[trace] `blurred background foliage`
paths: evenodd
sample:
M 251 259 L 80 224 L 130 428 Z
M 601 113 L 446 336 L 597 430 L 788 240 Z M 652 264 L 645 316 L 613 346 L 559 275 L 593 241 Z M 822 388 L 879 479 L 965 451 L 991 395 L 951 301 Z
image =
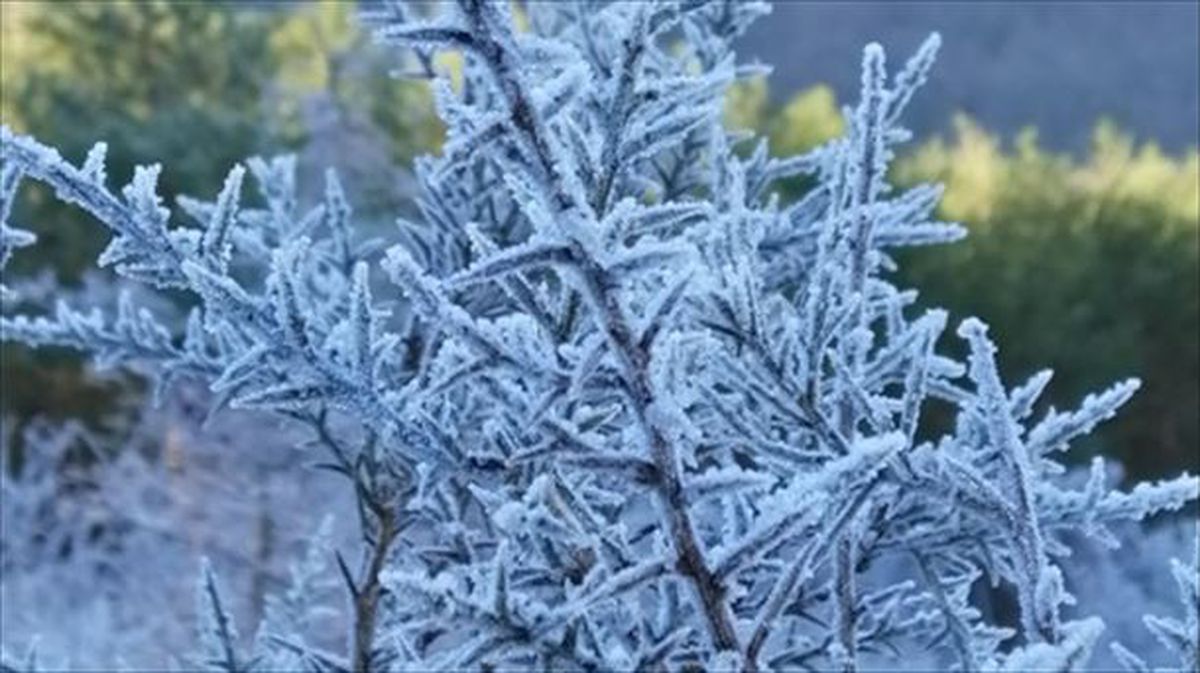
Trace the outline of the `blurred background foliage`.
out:
M 900 258 L 900 283 L 921 288 L 923 303 L 947 306 L 957 318 L 977 313 L 993 324 L 1011 384 L 1045 366 L 1056 370 L 1048 399 L 1062 408 L 1124 376 L 1140 376 L 1146 384 L 1127 412 L 1097 434 L 1089 449 L 1119 457 L 1133 477 L 1200 469 L 1200 167 L 1196 148 L 1177 156 L 1133 141 L 1107 122 L 1096 125 L 1091 150 L 1078 157 L 1041 148 L 1034 130 L 1003 140 L 961 116 L 945 138 L 919 139 L 898 162 L 891 179 L 900 187 L 933 180 L 947 185 L 940 215 L 968 226 L 970 237 L 960 244 L 907 252 Z M 443 133 L 424 85 L 389 77 L 398 64 L 353 22 L 354 3 L 203 3 L 114 1 L 0 3 L 0 110 L 4 123 L 58 146 L 72 159 L 80 159 L 96 138 L 109 142 L 111 180 L 124 181 L 135 164 L 164 161 L 163 194 L 213 196 L 230 166 L 248 155 L 298 153 L 301 185 L 314 185 L 326 165 L 338 168 L 366 222 L 385 228 L 413 192 L 404 167 L 419 153 L 437 150 Z M 138 386 L 88 377 L 70 354 L 34 355 L 23 349 L 4 347 L 0 410 L 11 433 L 33 415 L 102 419 L 122 395 L 141 394 Z M 729 125 L 766 134 L 775 155 L 803 152 L 843 132 L 843 121 L 833 89 L 819 84 L 773 106 L 764 78 L 739 83 L 729 92 Z M 101 231 L 36 189 L 24 189 L 14 220 L 39 232 L 43 244 L 18 256 L 8 271 L 17 277 L 50 265 L 61 282 L 74 285 L 104 243 Z M 796 198 L 806 186 L 801 182 L 786 188 L 784 198 Z
M 1200 161 L 1195 150 L 1181 157 L 1166 157 L 1153 143 L 1135 147 L 1131 140 L 1103 122 L 1096 127 L 1090 152 L 1083 160 L 1040 150 L 1034 131 L 1023 132 L 1007 150 L 990 134 L 960 117 L 951 142 L 933 141 L 921 146 L 901 164 L 894 177 L 900 185 L 935 179 L 947 185 L 941 216 L 965 223 L 971 233 L 965 242 L 944 248 L 910 251 L 898 260 L 905 283 L 921 288 L 926 302 L 946 306 L 957 314 L 978 313 L 991 321 L 1012 381 L 1048 366 L 1056 372 L 1048 398 L 1062 408 L 1118 379 L 1140 376 L 1144 387 L 1118 418 L 1095 436 L 1092 448 L 1119 457 L 1131 473 L 1144 478 L 1177 468 L 1200 469 L 1200 179 Z

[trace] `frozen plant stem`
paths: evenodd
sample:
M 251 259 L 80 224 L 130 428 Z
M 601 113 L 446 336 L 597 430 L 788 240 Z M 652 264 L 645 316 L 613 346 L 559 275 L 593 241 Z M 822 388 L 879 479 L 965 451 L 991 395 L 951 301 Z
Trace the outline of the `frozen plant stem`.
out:
M 373 670 L 373 655 L 375 651 L 375 639 L 382 587 L 381 575 L 390 551 L 398 533 L 395 515 L 389 507 L 383 507 L 374 511 L 378 519 L 377 534 L 370 551 L 370 558 L 362 580 L 354 591 L 354 627 L 352 651 L 353 668 L 356 673 L 367 673 Z
M 857 670 L 857 600 L 855 582 L 855 573 L 854 542 L 850 534 L 845 534 L 837 542 L 835 561 L 838 627 L 837 634 L 844 658 L 842 669 L 845 673 L 852 673 Z
M 339 555 L 338 561 L 352 600 L 353 618 L 351 638 L 351 664 L 355 673 L 367 673 L 373 670 L 376 637 L 382 589 L 382 574 L 389 556 L 398 539 L 400 529 L 396 505 L 380 495 L 378 482 L 369 478 L 380 469 L 374 458 L 376 444 L 373 436 L 364 442 L 355 459 L 330 428 L 328 414 L 322 413 L 315 416 L 298 415 L 297 419 L 310 427 L 315 434 L 316 442 L 324 446 L 333 460 L 332 464 L 337 472 L 349 480 L 358 501 L 360 534 L 367 549 L 368 558 L 366 567 L 358 581 L 354 579 Z
M 677 457 L 667 433 L 649 414 L 654 398 L 649 379 L 649 353 L 637 342 L 613 291 L 618 280 L 590 257 L 584 247 L 576 243 L 573 247 L 574 258 L 588 297 L 601 319 L 603 329 L 621 364 L 628 397 L 634 408 L 634 414 L 647 438 L 655 468 L 655 485 L 660 504 L 668 521 L 680 573 L 689 580 L 700 601 L 714 645 L 721 650 L 740 651 L 731 611 L 726 600 L 724 586 L 706 561 L 689 514 Z M 507 98 L 512 124 L 534 149 L 550 190 L 544 197 L 557 208 L 557 216 L 582 228 L 596 228 L 598 216 L 589 212 L 586 201 L 569 188 L 559 165 L 552 161 L 553 151 L 538 112 L 529 102 L 526 83 L 513 54 L 514 37 L 508 24 L 494 6 L 481 0 L 462 0 L 462 8 L 471 25 L 472 44 L 489 65 L 494 79 Z M 615 161 L 608 168 L 615 171 Z
M 1051 566 L 1047 557 L 1035 507 L 1033 488 L 1034 481 L 1033 466 L 1028 447 L 1017 435 L 1010 413 L 1008 397 L 999 376 L 995 361 L 996 347 L 988 337 L 986 325 L 976 319 L 967 319 L 958 332 L 971 343 L 971 374 L 978 386 L 989 439 L 1003 462 L 1008 489 L 1013 502 L 1012 535 L 1025 581 L 1019 583 L 1021 620 L 1025 637 L 1030 641 L 1057 642 L 1060 637 L 1058 611 L 1054 590 L 1049 584 L 1055 581 L 1057 570 Z

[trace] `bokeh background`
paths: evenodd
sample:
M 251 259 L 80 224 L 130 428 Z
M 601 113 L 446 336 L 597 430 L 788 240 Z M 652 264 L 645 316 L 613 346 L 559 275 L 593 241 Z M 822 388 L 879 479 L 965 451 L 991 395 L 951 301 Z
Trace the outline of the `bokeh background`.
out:
M 956 245 L 910 251 L 899 258 L 899 284 L 921 288 L 921 302 L 948 307 L 956 319 L 977 313 L 992 324 L 1010 386 L 1046 366 L 1056 370 L 1045 405 L 1073 408 L 1083 396 L 1131 375 L 1145 385 L 1124 412 L 1070 454 L 1080 464 L 1098 452 L 1114 459 L 1114 477 L 1132 480 L 1200 470 L 1200 178 L 1197 3 L 777 2 L 775 12 L 743 39 L 742 54 L 773 65 L 773 76 L 742 82 L 728 94 L 727 123 L 767 134 L 774 154 L 800 153 L 842 132 L 840 105 L 854 103 L 862 44 L 877 39 L 900 61 L 933 29 L 943 32 L 944 49 L 931 81 L 912 107 L 908 121 L 916 133 L 889 175 L 898 187 L 934 180 L 946 184 L 941 216 L 966 224 L 971 236 Z M 156 409 L 136 376 L 97 371 L 72 353 L 0 346 L 0 598 L 0 646 L 22 646 L 40 632 L 47 650 L 68 653 L 79 663 L 116 660 L 154 667 L 189 646 L 196 558 L 212 558 L 241 624 L 255 624 L 287 581 L 289 563 L 306 555 L 328 563 L 328 547 L 353 548 L 352 526 L 320 525 L 325 512 L 347 522 L 356 516 L 345 489 L 291 448 L 297 439 L 263 417 L 239 411 L 205 424 L 205 391 L 185 388 Z M 424 85 L 390 78 L 396 61 L 354 23 L 357 2 L 204 2 L 152 0 L 0 0 L 0 120 L 81 160 L 96 139 L 108 142 L 112 184 L 127 182 L 135 164 L 163 162 L 163 196 L 214 197 L 231 165 L 251 155 L 297 154 L 301 192 L 317 195 L 325 167 L 338 169 L 362 225 L 385 234 L 398 214 L 407 214 L 414 186 L 406 169 L 415 155 L 437 151 L 443 135 Z M 112 304 L 116 286 L 106 273 L 88 269 L 106 241 L 101 229 L 34 186 L 23 187 L 13 222 L 38 233 L 41 244 L 18 253 L 4 274 L 34 312 L 65 298 L 77 304 Z M 1164 559 L 1191 553 L 1185 528 L 1159 524 L 1149 531 L 1130 526 L 1120 558 L 1080 544 L 1078 573 L 1067 576 L 1083 610 L 1102 613 L 1113 637 L 1129 644 L 1144 636 L 1141 613 L 1168 613 L 1176 606 Z M 1005 623 L 1013 617 L 998 598 L 989 618 Z M 798 198 L 806 184 L 785 185 L 783 199 Z

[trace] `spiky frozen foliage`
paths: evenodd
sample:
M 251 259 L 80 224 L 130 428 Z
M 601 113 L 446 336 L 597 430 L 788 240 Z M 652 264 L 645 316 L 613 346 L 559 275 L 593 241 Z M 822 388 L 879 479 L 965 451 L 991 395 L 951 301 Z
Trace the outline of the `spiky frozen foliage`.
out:
M 1191 563 L 1176 559 L 1171 559 L 1171 573 L 1178 586 L 1183 613 L 1180 619 L 1149 615 L 1144 616 L 1145 627 L 1151 631 L 1158 642 L 1175 657 L 1169 668 L 1153 668 L 1141 657 L 1119 643 L 1112 643 L 1113 654 L 1129 671 L 1174 670 L 1200 670 L 1200 530 L 1192 533 L 1194 546 L 1193 559 Z
M 30 232 L 8 226 L 9 216 L 11 212 L 20 178 L 20 171 L 6 161 L 4 167 L 0 169 L 0 272 L 5 267 L 16 249 L 30 246 L 36 241 L 36 237 Z M 10 292 L 0 282 L 0 299 L 5 298 Z
M 174 391 L 158 410 L 137 418 L 118 452 L 111 449 L 111 439 L 71 422 L 60 426 L 41 420 L 25 428 L 19 449 L 0 436 L 0 603 L 3 607 L 3 643 L 18 652 L 36 640 L 43 664 L 57 671 L 68 665 L 104 671 L 122 665 L 144 670 L 161 668 L 170 656 L 188 652 L 194 641 L 195 580 L 199 555 L 208 556 L 219 573 L 227 609 L 240 624 L 318 635 L 325 630 L 324 644 L 337 644 L 341 609 L 338 576 L 324 571 L 330 544 L 352 542 L 354 534 L 320 523 L 326 517 L 353 522 L 352 499 L 329 474 L 306 469 L 278 424 L 251 413 L 224 414 L 201 429 L 203 397 L 189 385 Z M 295 553 L 307 546 L 310 551 L 289 571 Z
M 757 2 L 505 3 L 462 0 L 453 4 L 380 4 L 367 16 L 379 36 L 428 73 L 437 51 L 463 54 L 461 80 L 435 74 L 431 81 L 448 135 L 441 155 L 417 160 L 420 221 L 402 221 L 392 242 L 358 240 L 350 207 L 332 173 L 316 206 L 302 207 L 290 159 L 254 159 L 234 170 L 213 202 L 184 199 L 173 212 L 154 193 L 158 167 L 141 168 L 119 195 L 109 190 L 100 149 L 78 168 L 36 140 L 3 132 L 5 171 L 49 185 L 111 229 L 114 239 L 99 261 L 135 281 L 192 295 L 197 305 L 181 331 L 128 302 L 113 318 L 62 306 L 51 316 L 5 316 L 1 325 L 8 340 L 81 348 L 113 363 L 136 365 L 163 381 L 186 376 L 205 380 L 227 405 L 280 413 L 309 428 L 357 497 L 362 549 L 359 560 L 335 556 L 351 604 L 346 648 L 318 648 L 281 620 L 270 624 L 252 652 L 234 638 L 216 577 L 204 570 L 201 661 L 220 671 L 263 669 L 284 653 L 311 670 L 562 669 L 852 670 L 910 662 L 972 670 L 1084 667 L 1103 623 L 1067 612 L 1064 536 L 1078 530 L 1108 540 L 1107 525 L 1179 508 L 1197 496 L 1197 481 L 1189 477 L 1112 491 L 1099 461 L 1083 489 L 1059 481 L 1059 454 L 1128 399 L 1138 382 L 1123 382 L 1069 412 L 1034 413 L 1048 374 L 1011 388 L 1002 380 L 986 325 L 972 318 L 956 328 L 970 352 L 964 363 L 938 351 L 947 313 L 913 311 L 916 294 L 888 282 L 893 248 L 956 241 L 962 229 L 930 218 L 940 190 L 931 184 L 898 193 L 886 181 L 892 152 L 910 135 L 897 123 L 935 60 L 936 35 L 891 76 L 878 44 L 864 50 L 861 99 L 846 115 L 848 134 L 804 156 L 772 158 L 765 144 L 721 126 L 722 94 L 732 82 L 762 67 L 738 65 L 729 44 L 769 8 Z M 981 577 L 1014 589 L 1020 613 L 1017 630 L 987 623 L 971 594 Z M 925 410 L 935 402 L 957 409 L 954 431 L 924 441 Z M 798 202 L 781 206 L 772 185 L 806 175 L 817 185 Z

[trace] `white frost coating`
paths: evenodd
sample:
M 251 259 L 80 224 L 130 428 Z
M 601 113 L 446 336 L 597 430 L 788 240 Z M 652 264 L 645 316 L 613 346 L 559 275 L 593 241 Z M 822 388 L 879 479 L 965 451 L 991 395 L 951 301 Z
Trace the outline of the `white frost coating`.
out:
M 77 168 L 37 140 L 3 131 L 4 168 L 0 188 L 0 265 L 33 238 L 7 224 L 19 180 L 39 181 L 91 214 L 114 235 L 100 262 L 138 283 L 190 293 L 198 305 L 185 322 L 125 297 L 113 316 L 60 306 L 54 314 L 0 316 L 4 340 L 81 349 L 106 364 L 136 366 L 164 383 L 183 375 L 207 382 L 223 405 L 260 408 L 311 430 L 322 468 L 342 476 L 357 503 L 359 551 L 304 565 L 298 586 L 325 570 L 348 593 L 344 650 L 318 647 L 306 623 L 321 601 L 276 600 L 252 645 L 235 640 L 210 571 L 201 578 L 208 620 L 201 658 L 222 670 L 264 670 L 281 662 L 311 670 L 637 670 L 897 667 L 887 647 L 925 651 L 939 667 L 1067 670 L 1085 665 L 1101 622 L 1064 620 L 1063 537 L 1077 530 L 1105 539 L 1110 523 L 1180 508 L 1198 495 L 1190 476 L 1115 493 L 1101 464 L 1081 491 L 1059 477 L 1058 453 L 1116 411 L 1137 389 L 1133 380 L 1086 399 L 1079 410 L 1029 421 L 1049 374 L 1008 390 L 983 322 L 969 318 L 958 330 L 971 349 L 965 363 L 938 350 L 948 314 L 914 311 L 915 292 L 895 287 L 884 274 L 892 248 L 950 242 L 965 232 L 933 217 L 941 190 L 928 184 L 900 193 L 886 184 L 903 110 L 927 78 L 941 38 L 932 36 L 893 78 L 878 44 L 864 50 L 861 101 L 847 112 L 848 134 L 804 156 L 772 158 L 765 143 L 746 148 L 720 124 L 726 88 L 757 69 L 739 66 L 730 45 L 767 6 L 754 2 L 532 3 L 527 28 L 517 29 L 507 2 L 406 3 L 386 0 L 368 14 L 381 39 L 428 63 L 433 50 L 464 51 L 463 86 L 434 83 L 448 138 L 442 154 L 415 162 L 419 216 L 381 244 L 363 243 L 342 185 L 330 172 L 313 208 L 301 209 L 292 157 L 247 160 L 259 198 L 242 198 L 244 170 L 235 167 L 212 203 L 181 198 L 178 219 L 156 195 L 158 167 L 142 168 L 119 194 L 107 188 L 102 147 Z M 982 577 L 1016 587 L 1022 628 L 1016 633 L 989 623 L 970 596 Z M 1183 622 L 1149 619 L 1154 635 L 1194 659 L 1195 610 Z M 924 412 L 931 397 L 956 407 L 955 428 L 929 443 Z M 814 185 L 798 203 L 781 207 L 774 189 L 780 179 L 799 175 Z M 1196 586 L 1179 581 L 1190 607 Z
M 1025 672 L 1045 672 L 1068 673 L 1074 671 L 1085 670 L 1093 648 L 1104 627 L 1103 622 L 1096 617 L 1063 625 L 1063 638 L 1055 644 L 1039 643 L 1021 648 L 1004 658 L 1003 664 L 994 670 L 1016 673 Z

